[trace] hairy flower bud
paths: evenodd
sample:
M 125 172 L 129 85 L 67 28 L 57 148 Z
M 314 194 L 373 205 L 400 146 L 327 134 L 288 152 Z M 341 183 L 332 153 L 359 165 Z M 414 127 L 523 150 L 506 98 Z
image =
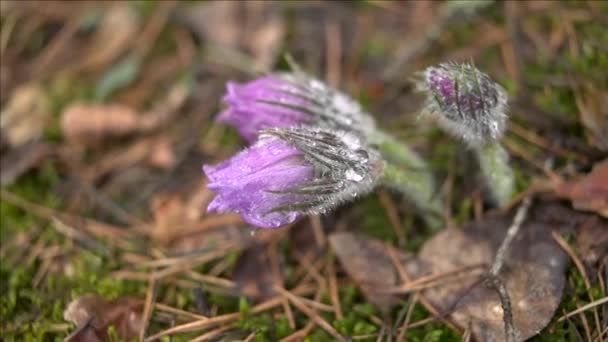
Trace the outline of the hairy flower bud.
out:
M 507 116 L 507 96 L 505 90 L 486 75 L 470 64 L 445 63 L 435 67 L 429 67 L 422 74 L 424 80 L 418 83 L 418 88 L 427 94 L 425 113 L 439 113 L 439 124 L 450 133 L 460 137 L 472 146 L 478 146 L 499 139 L 504 133 Z
M 303 125 L 311 125 L 353 132 L 366 135 L 373 130 L 375 125 L 373 119 L 365 113 L 358 103 L 343 93 L 330 87 L 324 83 L 301 72 L 295 73 L 276 73 L 241 85 L 230 81 L 227 85 L 227 93 L 223 99 L 230 107 L 219 115 L 218 120 L 229 124 L 237 128 L 242 136 L 249 141 L 254 141 L 260 130 L 274 127 L 281 128 L 293 127 Z
M 334 208 L 344 202 L 371 191 L 383 174 L 384 162 L 379 153 L 369 147 L 359 138 L 351 133 L 326 129 L 298 127 L 285 129 L 276 128 L 263 131 L 255 144 L 236 155 L 231 159 L 214 167 L 207 166 L 203 168 L 209 179 L 208 187 L 218 194 L 207 209 L 212 212 L 238 212 L 246 222 L 259 227 L 268 228 L 279 227 L 293 222 L 301 215 L 323 213 Z

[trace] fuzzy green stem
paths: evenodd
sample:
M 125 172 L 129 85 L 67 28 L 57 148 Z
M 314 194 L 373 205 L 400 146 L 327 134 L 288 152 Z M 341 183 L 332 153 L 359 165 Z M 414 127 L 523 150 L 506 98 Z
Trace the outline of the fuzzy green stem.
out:
M 398 141 L 390 135 L 380 132 L 376 132 L 372 137 L 372 141 L 383 155 L 387 163 L 384 173 L 383 183 L 405 195 L 417 208 L 423 212 L 422 216 L 427 224 L 432 228 L 441 228 L 441 221 L 442 205 L 435 191 L 432 175 L 427 165 L 421 157 L 406 145 Z
M 514 176 L 509 164 L 509 157 L 507 151 L 497 142 L 491 142 L 475 149 L 480 165 L 488 187 L 491 193 L 493 198 L 499 206 L 503 206 L 511 200 L 513 195 L 514 181 Z

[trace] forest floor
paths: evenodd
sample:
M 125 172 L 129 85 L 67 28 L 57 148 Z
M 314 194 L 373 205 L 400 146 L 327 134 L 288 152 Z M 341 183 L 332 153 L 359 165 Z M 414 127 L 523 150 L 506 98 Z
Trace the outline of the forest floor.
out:
M 519 236 L 513 242 L 502 277 L 511 300 L 512 324 L 531 341 L 608 341 L 608 163 L 608 4 L 600 1 L 467 2 L 379 1 L 320 2 L 316 1 L 255 2 L 96 1 L 0 1 L 0 101 L 2 109 L 0 232 L 0 339 L 7 341 L 116 341 L 120 340 L 169 341 L 332 341 L 431 341 L 504 340 L 504 302 L 482 278 L 517 210 L 533 199 Z M 245 224 L 237 215 L 210 215 L 204 211 L 213 197 L 200 166 L 223 161 L 246 145 L 233 128 L 215 121 L 227 80 L 246 82 L 267 71 L 289 69 L 289 55 L 307 72 L 353 96 L 375 117 L 378 125 L 418 151 L 432 167 L 444 206 L 445 229 L 431 230 L 403 197 L 383 187 L 324 216 L 307 217 L 286 228 L 261 231 Z M 503 142 L 516 175 L 517 196 L 506 209 L 491 206 L 474 157 L 465 145 L 442 132 L 432 121 L 418 117 L 422 100 L 411 82 L 418 70 L 447 61 L 472 62 L 508 90 L 510 121 Z

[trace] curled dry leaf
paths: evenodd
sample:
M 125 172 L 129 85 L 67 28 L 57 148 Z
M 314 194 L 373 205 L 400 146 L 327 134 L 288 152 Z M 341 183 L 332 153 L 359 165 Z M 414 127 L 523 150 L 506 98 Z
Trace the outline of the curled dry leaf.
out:
M 514 323 L 520 338 L 524 340 L 536 334 L 548 324 L 559 304 L 565 282 L 565 271 L 569 258 L 550 236 L 553 230 L 567 233 L 584 221 L 585 216 L 561 205 L 553 204 L 544 204 L 536 207 L 532 210 L 512 244 L 500 276 L 504 281 L 511 301 Z M 426 242 L 419 254 L 415 265 L 406 269 L 413 277 L 446 272 L 468 266 L 492 263 L 497 250 L 512 222 L 512 215 L 502 216 L 495 215 L 487 217 L 479 222 L 472 223 L 460 229 L 445 229 Z M 505 341 L 502 306 L 498 295 L 494 289 L 485 285 L 482 279 L 469 277 L 444 282 L 436 287 L 425 290 L 422 294 L 434 308 L 442 314 L 448 314 L 450 319 L 464 330 L 470 323 L 473 335 L 480 341 Z
M 558 196 L 571 200 L 575 209 L 595 212 L 603 216 L 608 218 L 608 160 L 604 160 L 594 166 L 592 172 L 578 180 L 563 183 L 558 185 L 555 190 Z
M 398 284 L 399 280 L 396 270 L 387 251 L 387 246 L 383 242 L 348 232 L 335 233 L 330 235 L 329 240 L 331 246 L 346 272 L 360 287 L 365 297 L 373 304 L 382 309 L 388 309 L 399 302 L 399 299 L 385 290 L 393 288 Z M 398 256 L 403 265 L 410 258 L 407 254 L 398 252 Z
M 112 301 L 108 301 L 101 297 L 95 294 L 87 294 L 71 302 L 64 311 L 64 319 L 73 323 L 77 326 L 77 330 L 65 339 L 69 342 L 92 341 L 109 341 L 108 329 L 111 325 L 115 327 L 118 337 L 122 340 L 128 340 L 137 337 L 143 325 L 142 317 L 143 305 L 143 301 L 132 298 L 123 298 Z
M 7 140 L 10 145 L 16 147 L 38 139 L 41 137 L 47 125 L 50 121 L 50 103 L 48 97 L 42 88 L 36 84 L 26 84 L 16 89 L 1 113 L 0 118 L 0 127 L 3 138 Z
M 164 97 L 148 113 L 140 114 L 131 107 L 119 104 L 93 104 L 79 103 L 73 104 L 64 110 L 61 119 L 61 128 L 66 139 L 71 142 L 87 145 L 93 145 L 108 139 L 127 136 L 131 134 L 148 132 L 163 128 L 179 113 L 179 109 L 185 102 L 191 93 L 190 88 L 186 85 L 179 83 L 173 86 Z M 174 161 L 169 150 L 167 154 L 159 156 L 153 156 L 152 163 L 160 162 L 159 166 L 170 167 Z M 164 144 L 163 148 L 168 147 L 169 141 L 162 138 Z
M 102 105 L 86 104 L 74 104 L 67 108 L 64 112 L 61 119 L 61 127 L 64 135 L 67 140 L 75 143 L 80 143 L 91 144 L 99 142 L 107 138 L 124 136 L 133 133 L 138 129 L 139 117 L 137 113 L 131 108 L 117 104 Z

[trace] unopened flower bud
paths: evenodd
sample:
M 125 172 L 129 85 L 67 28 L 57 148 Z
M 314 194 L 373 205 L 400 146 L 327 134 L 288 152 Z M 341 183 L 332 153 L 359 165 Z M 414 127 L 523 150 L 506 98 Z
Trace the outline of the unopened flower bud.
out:
M 422 74 L 423 80 L 417 84 L 419 89 L 426 93 L 427 97 L 425 113 L 439 113 L 439 124 L 449 132 L 463 139 L 472 146 L 478 146 L 499 139 L 504 134 L 507 116 L 507 96 L 505 90 L 498 84 L 494 82 L 484 73 L 480 71 L 470 64 L 445 63 L 435 67 L 429 67 Z

